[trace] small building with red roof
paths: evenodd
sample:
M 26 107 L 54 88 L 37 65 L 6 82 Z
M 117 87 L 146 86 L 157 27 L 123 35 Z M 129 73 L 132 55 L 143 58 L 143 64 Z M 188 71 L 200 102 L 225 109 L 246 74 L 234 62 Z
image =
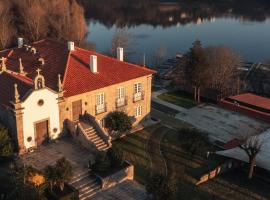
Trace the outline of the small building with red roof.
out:
M 133 125 L 136 125 L 149 116 L 150 111 L 152 76 L 155 72 L 145 67 L 125 62 L 122 48 L 117 48 L 117 58 L 112 58 L 98 53 L 94 51 L 86 50 L 75 46 L 73 42 L 66 44 L 47 39 L 29 44 L 24 44 L 22 38 L 19 38 L 17 47 L 0 51 L 0 121 L 9 127 L 17 141 L 21 152 L 36 148 L 49 140 L 57 138 L 64 130 L 68 129 L 73 132 L 80 133 L 90 145 L 94 146 L 99 150 L 106 150 L 110 145 L 110 138 L 104 128 L 104 120 L 109 113 L 116 110 L 125 112 L 136 119 Z M 87 115 L 87 120 L 82 121 L 81 115 Z
M 221 100 L 219 104 L 223 107 L 227 108 L 231 110 L 239 112 L 247 115 L 251 117 L 259 119 L 267 122 L 270 123 L 270 99 L 265 97 L 260 96 L 250 93 L 245 93 L 238 95 L 229 97 Z

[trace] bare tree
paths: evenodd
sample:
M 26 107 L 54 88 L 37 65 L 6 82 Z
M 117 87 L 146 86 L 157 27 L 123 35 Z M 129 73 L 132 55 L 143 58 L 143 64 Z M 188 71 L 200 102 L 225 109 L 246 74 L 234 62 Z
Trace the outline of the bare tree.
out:
M 226 90 L 236 90 L 236 88 L 239 92 L 239 84 L 234 84 L 239 81 L 238 69 L 241 65 L 242 60 L 240 56 L 231 49 L 231 48 L 223 46 L 210 46 L 205 49 L 207 60 L 209 67 L 209 76 L 211 87 L 218 90 L 220 94 L 224 94 Z
M 262 144 L 263 144 L 259 137 L 257 135 L 253 136 L 246 135 L 242 140 L 243 143 L 240 145 L 238 146 L 243 150 L 244 150 L 247 155 L 249 159 L 249 167 L 248 178 L 251 179 L 252 179 L 255 165 L 256 163 L 256 157 L 261 150 Z
M 14 26 L 13 28 L 12 24 L 11 5 L 11 4 L 9 1 L 5 0 L 1 1 L 0 2 L 0 50 L 5 48 L 9 46 L 11 42 L 15 32 Z
M 112 38 L 111 49 L 111 55 L 115 57 L 116 57 L 117 49 L 117 47 L 121 47 L 125 49 L 125 55 L 131 54 L 132 52 L 132 44 L 133 46 L 135 42 L 134 38 L 131 33 L 130 33 L 125 29 L 117 29 Z
M 47 3 L 47 9 L 49 24 L 51 31 L 51 33 L 52 37 L 56 37 L 59 40 L 71 40 L 75 42 L 78 46 L 82 46 L 85 45 L 85 41 L 87 34 L 87 25 L 84 16 L 84 9 L 74 0 L 70 1 L 64 0 L 66 1 L 60 0 L 52 0 Z
M 23 22 L 22 28 L 25 32 L 25 36 L 31 41 L 35 41 L 40 39 L 46 36 L 48 32 L 47 14 L 42 5 L 46 3 L 41 0 L 32 1 L 26 0 L 21 0 L 17 2 L 16 2 L 21 17 Z

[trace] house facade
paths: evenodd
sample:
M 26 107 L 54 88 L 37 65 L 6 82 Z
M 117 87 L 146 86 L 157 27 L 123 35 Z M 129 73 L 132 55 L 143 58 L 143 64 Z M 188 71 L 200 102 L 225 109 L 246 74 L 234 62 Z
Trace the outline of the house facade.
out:
M 0 56 L 0 121 L 9 127 L 17 141 L 21 154 L 31 149 L 36 148 L 49 140 L 58 138 L 66 127 L 66 121 L 78 128 L 81 127 L 80 134 L 94 146 L 103 148 L 107 142 L 107 136 L 103 128 L 104 124 L 104 120 L 109 113 L 117 110 L 125 112 L 130 116 L 134 116 L 136 120 L 133 125 L 136 125 L 149 116 L 151 104 L 151 87 L 153 71 L 147 68 L 128 63 L 123 61 L 123 48 L 117 48 L 117 58 L 113 58 L 102 55 L 95 52 L 75 47 L 73 42 L 68 42 L 67 45 L 47 39 L 30 44 L 24 44 L 22 38 L 18 38 L 18 47 L 1 51 Z M 80 115 L 87 114 L 92 121 L 88 123 L 80 121 Z

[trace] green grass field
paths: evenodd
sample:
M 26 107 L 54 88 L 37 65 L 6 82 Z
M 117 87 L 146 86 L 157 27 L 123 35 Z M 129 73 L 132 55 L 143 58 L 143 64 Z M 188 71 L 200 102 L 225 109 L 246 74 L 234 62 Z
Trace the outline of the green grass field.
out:
M 179 106 L 183 107 L 188 109 L 194 107 L 198 105 L 198 103 L 191 98 L 193 97 L 188 94 L 183 92 L 177 91 L 178 92 L 173 92 L 163 93 L 157 97 L 163 100 L 176 105 Z
M 217 200 L 231 199 L 236 200 L 241 199 L 245 199 L 249 200 L 254 199 L 268 199 L 268 194 L 266 188 L 270 185 L 264 185 L 260 180 L 254 179 L 253 182 L 247 182 L 245 170 L 226 173 L 199 186 L 194 186 L 195 180 L 193 172 L 196 171 L 214 166 L 218 163 L 222 162 L 223 158 L 212 156 L 208 159 L 204 156 L 194 155 L 196 156 L 191 156 L 179 146 L 179 133 L 175 130 L 168 128 L 168 132 L 163 138 L 161 144 L 161 150 L 167 164 L 168 172 L 168 176 L 177 186 L 177 199 L 195 199 L 206 200 L 210 199 Z M 125 158 L 135 166 L 135 180 L 143 184 L 144 184 L 147 177 L 151 171 L 149 155 L 147 152 L 147 144 L 151 133 L 155 133 L 156 128 L 163 126 L 159 124 L 133 134 L 131 134 L 119 140 L 113 142 L 113 144 L 123 150 Z M 241 182 L 239 179 L 241 176 Z
M 151 162 L 148 154 L 146 150 L 147 144 L 149 138 L 151 133 L 155 127 L 150 127 L 143 130 L 139 131 L 134 134 L 131 134 L 121 139 L 114 141 L 113 144 L 114 145 L 119 148 L 123 150 L 124 154 L 124 159 L 125 159 L 134 165 L 135 169 L 135 179 L 140 182 L 143 183 L 145 182 L 145 179 L 148 175 Z

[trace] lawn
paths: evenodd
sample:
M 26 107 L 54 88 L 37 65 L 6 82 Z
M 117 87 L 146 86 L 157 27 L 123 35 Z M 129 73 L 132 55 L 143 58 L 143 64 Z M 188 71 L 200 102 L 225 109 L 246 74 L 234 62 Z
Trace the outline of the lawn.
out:
M 174 92 L 172 92 L 164 93 L 158 96 L 158 98 L 181 107 L 183 107 L 187 109 L 197 106 L 199 104 L 195 101 L 194 101 L 191 95 L 184 92 L 178 91 Z
M 141 183 L 145 183 L 145 178 L 147 177 L 151 163 L 149 156 L 146 150 L 147 145 L 151 132 L 155 130 L 158 127 L 154 126 L 153 126 L 140 131 L 139 131 L 134 134 L 131 134 L 121 139 L 114 141 L 113 144 L 123 150 L 124 154 L 124 158 L 134 165 L 135 167 L 135 179 Z
M 189 154 L 179 146 L 179 133 L 175 130 L 166 127 L 168 131 L 163 138 L 161 144 L 161 150 L 167 164 L 168 172 L 168 176 L 170 180 L 177 184 L 177 199 L 201 199 L 199 200 L 218 199 L 222 200 L 227 199 L 237 200 L 240 199 L 245 199 L 249 200 L 254 199 L 269 199 L 269 195 L 267 192 L 268 185 L 262 183 L 262 181 L 255 179 L 251 182 L 247 182 L 246 176 L 246 172 L 243 170 L 226 173 L 199 186 L 195 186 L 196 179 L 194 177 L 193 172 L 199 169 L 211 168 L 212 167 L 223 161 L 224 158 L 212 156 L 208 159 L 203 155 L 205 154 L 192 156 Z M 159 124 L 127 136 L 112 143 L 116 145 L 124 151 L 125 159 L 135 165 L 135 180 L 136 180 L 144 185 L 147 176 L 151 171 L 151 163 L 147 149 L 148 140 L 151 134 L 155 132 L 159 127 L 165 127 L 161 124 Z M 210 146 L 208 147 L 211 149 L 214 147 Z
M 254 199 L 269 199 L 269 195 L 266 188 L 270 187 L 260 180 L 254 178 L 251 182 L 247 180 L 246 171 L 242 169 L 225 173 L 199 186 L 194 186 L 195 180 L 194 172 L 203 171 L 208 168 L 211 168 L 221 163 L 226 159 L 215 155 L 210 156 L 207 160 L 205 156 L 196 155 L 192 157 L 184 150 L 179 147 L 178 140 L 179 142 L 178 133 L 174 130 L 170 130 L 163 139 L 162 146 L 162 151 L 168 166 L 169 174 L 170 179 L 178 184 L 178 192 L 182 199 L 200 199 L 204 200 L 211 199 L 245 199 L 249 200 Z M 209 147 L 211 150 L 213 147 Z

